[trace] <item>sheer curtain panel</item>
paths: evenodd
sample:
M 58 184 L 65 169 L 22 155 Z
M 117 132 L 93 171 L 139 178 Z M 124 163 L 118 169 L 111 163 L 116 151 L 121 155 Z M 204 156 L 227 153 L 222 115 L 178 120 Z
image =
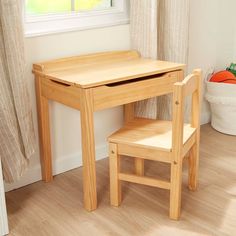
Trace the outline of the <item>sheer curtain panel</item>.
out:
M 132 48 L 139 51 L 143 57 L 155 59 L 171 61 L 181 63 L 187 63 L 189 30 L 189 9 L 190 5 L 189 0 L 131 0 L 130 22 L 131 26 L 131 42 Z M 161 96 L 163 97 L 154 98 L 139 102 L 136 105 L 136 114 L 139 116 L 156 119 L 156 118 L 167 119 L 171 117 L 171 96 Z
M 31 110 L 29 93 L 27 83 L 27 79 L 25 75 L 24 42 L 22 15 L 22 1 L 16 0 L 0 0 L 0 156 L 2 164 L 4 178 L 6 182 L 12 182 L 17 181 L 27 168 L 30 156 L 34 153 L 35 145 L 35 137 L 32 118 L 32 110 Z

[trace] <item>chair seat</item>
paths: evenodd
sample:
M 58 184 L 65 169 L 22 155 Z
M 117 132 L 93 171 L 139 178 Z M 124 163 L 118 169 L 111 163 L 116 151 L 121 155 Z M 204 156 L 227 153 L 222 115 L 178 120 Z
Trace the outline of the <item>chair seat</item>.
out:
M 108 138 L 109 142 L 120 144 L 127 144 L 133 146 L 137 146 L 145 148 L 152 148 L 164 151 L 171 152 L 172 148 L 172 121 L 157 120 L 140 118 L 135 118 L 135 119 L 125 124 L 121 129 L 114 133 Z M 185 144 L 194 133 L 196 129 L 191 127 L 190 124 L 184 124 L 183 144 Z

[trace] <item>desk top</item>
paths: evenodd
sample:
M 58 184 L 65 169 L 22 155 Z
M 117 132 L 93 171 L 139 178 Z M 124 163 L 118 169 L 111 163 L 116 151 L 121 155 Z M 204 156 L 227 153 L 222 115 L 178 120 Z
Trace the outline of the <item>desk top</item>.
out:
M 180 64 L 169 62 L 141 58 L 137 51 L 114 51 L 112 52 L 106 52 L 60 59 L 39 63 L 33 65 L 33 73 L 43 78 L 46 78 L 66 84 L 84 88 L 89 88 L 112 83 L 153 75 L 176 70 L 182 70 L 185 68 L 185 64 Z

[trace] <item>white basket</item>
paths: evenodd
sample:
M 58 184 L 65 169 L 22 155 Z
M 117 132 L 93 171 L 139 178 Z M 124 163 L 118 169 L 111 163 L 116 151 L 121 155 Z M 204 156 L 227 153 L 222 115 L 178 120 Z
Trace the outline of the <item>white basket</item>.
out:
M 211 119 L 211 123 L 212 127 L 218 131 L 223 133 L 232 135 L 236 135 L 236 84 L 219 83 L 211 82 L 206 81 L 207 87 L 207 92 L 205 96 L 207 100 L 210 104 L 212 116 Z

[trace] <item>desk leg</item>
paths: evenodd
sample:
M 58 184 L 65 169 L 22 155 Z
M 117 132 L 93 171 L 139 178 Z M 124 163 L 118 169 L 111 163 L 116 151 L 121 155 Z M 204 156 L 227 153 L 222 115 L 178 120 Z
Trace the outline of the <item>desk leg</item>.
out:
M 135 103 L 128 103 L 130 104 L 125 104 L 124 107 L 124 121 L 127 122 L 133 119 L 134 119 L 135 115 Z M 144 159 L 140 158 L 135 158 L 135 172 L 136 174 L 141 176 L 144 175 Z
M 93 103 L 93 97 L 92 90 L 88 89 L 81 89 L 81 99 L 80 104 L 81 120 L 82 142 L 83 167 L 83 177 L 84 199 L 84 206 L 86 210 L 91 211 L 97 209 L 97 199 L 96 182 L 96 178 L 95 155 L 95 145 L 94 136 Z
M 36 96 L 37 102 L 38 124 L 39 135 L 40 149 L 41 169 L 42 173 L 42 178 L 45 182 L 49 182 L 53 180 L 52 169 L 51 150 L 50 131 L 49 110 L 48 104 L 48 100 L 46 97 L 42 96 L 42 92 L 41 83 L 40 77 L 36 76 L 35 81 Z

